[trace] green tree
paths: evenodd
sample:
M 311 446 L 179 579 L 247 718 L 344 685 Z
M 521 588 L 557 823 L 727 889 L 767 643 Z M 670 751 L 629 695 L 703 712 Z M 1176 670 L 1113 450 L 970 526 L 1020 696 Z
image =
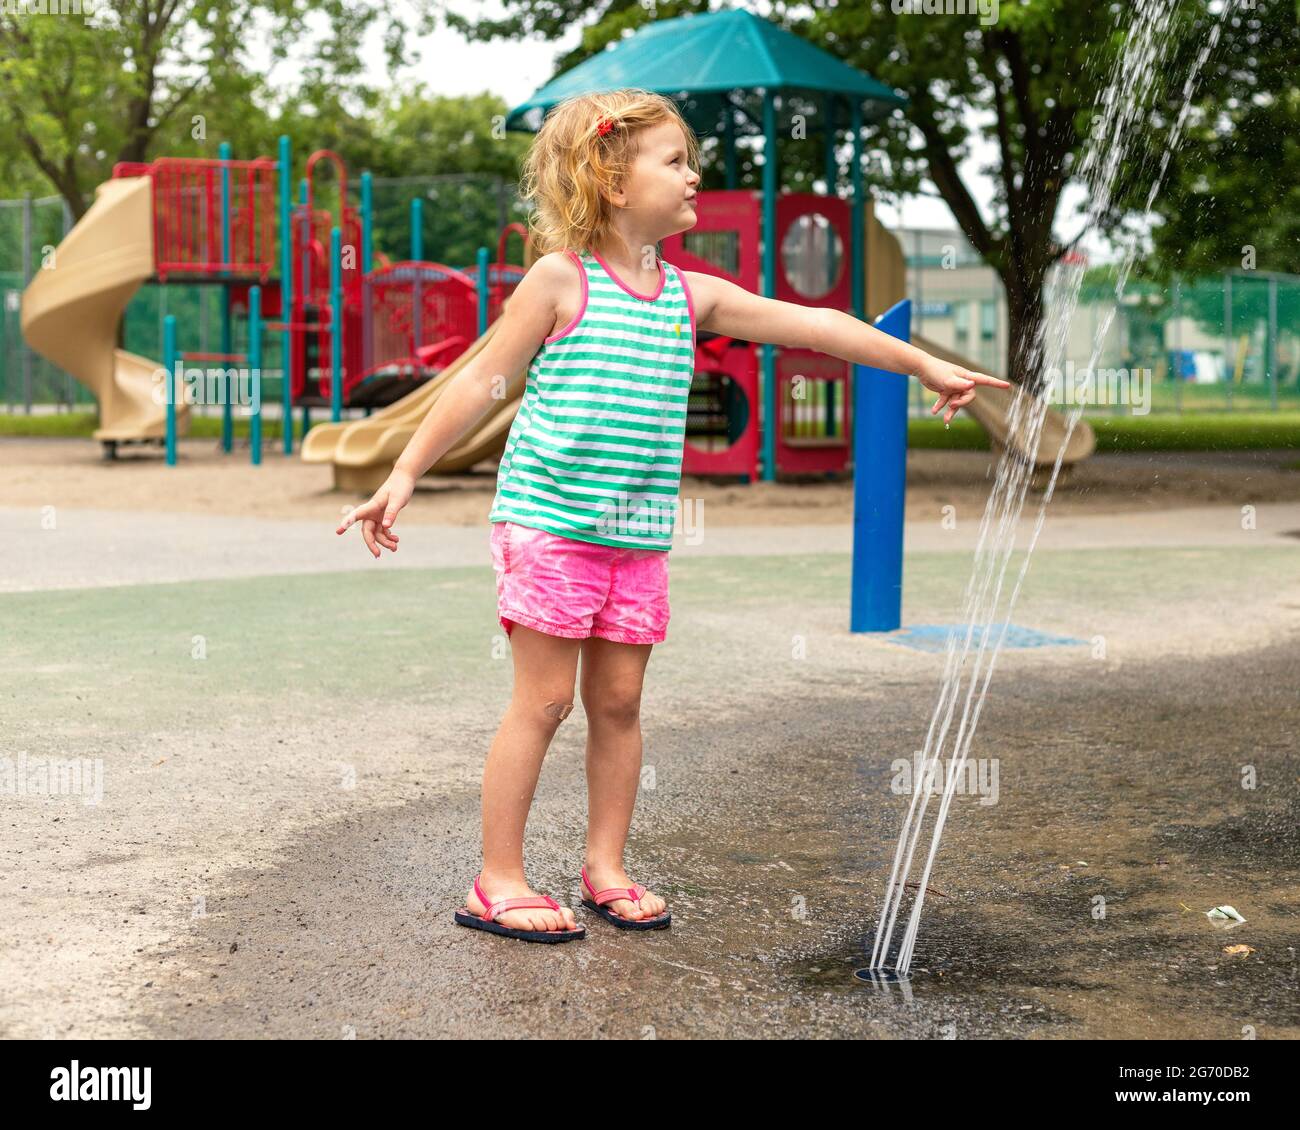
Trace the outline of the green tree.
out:
M 274 101 L 250 49 L 255 43 L 276 58 L 286 56 L 309 33 L 308 16 L 323 18 L 329 30 L 314 59 L 303 67 L 294 97 L 320 121 L 344 122 L 376 103 L 378 95 L 363 88 L 360 44 L 369 27 L 380 27 L 390 70 L 406 62 L 404 45 L 411 33 L 428 29 L 424 3 L 395 6 L 369 0 L 87 0 L 85 17 L 27 14 L 11 6 L 0 7 L 0 168 L 12 169 L 1 189 L 33 190 L 42 179 L 63 196 L 77 219 L 86 211 L 90 189 L 107 178 L 116 162 L 143 162 L 158 154 L 214 156 L 220 140 L 236 140 L 242 152 L 253 146 L 272 153 L 264 106 Z
M 1234 4 L 1226 14 L 1219 43 L 1204 65 L 1182 144 L 1172 153 L 1160 194 L 1153 205 L 1151 275 L 1167 280 L 1177 272 L 1185 278 L 1243 268 L 1300 274 L 1300 4 L 1295 0 L 1260 0 L 1250 8 Z M 1127 169 L 1115 195 L 1116 215 L 1143 209 L 1150 179 Z M 1175 84 L 1166 91 L 1158 110 L 1145 125 L 1161 129 L 1181 110 L 1182 90 Z M 1185 73 L 1205 38 L 1200 34 L 1186 37 L 1170 67 L 1172 74 Z M 1145 147 L 1159 150 L 1159 136 L 1151 136 Z M 1205 13 L 1201 25 L 1218 17 Z
M 473 265 L 479 245 L 486 245 L 495 253 L 495 239 L 502 225 L 525 217 L 516 189 L 520 163 L 529 143 L 527 136 L 503 131 L 509 107 L 496 95 L 484 94 L 461 97 L 431 97 L 420 85 L 387 102 L 373 121 L 369 167 L 377 178 L 413 178 L 413 182 L 377 186 L 374 203 L 375 244 L 395 259 L 407 258 L 410 232 L 410 201 L 416 194 L 425 198 L 422 228 L 426 258 L 437 259 L 455 268 Z M 521 259 L 520 245 L 514 242 L 507 257 L 518 263 Z

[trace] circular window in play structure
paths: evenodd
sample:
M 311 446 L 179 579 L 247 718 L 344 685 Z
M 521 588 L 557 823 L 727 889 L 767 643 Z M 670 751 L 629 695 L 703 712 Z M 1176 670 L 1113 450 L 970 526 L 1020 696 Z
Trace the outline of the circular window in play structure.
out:
M 821 298 L 830 292 L 840 281 L 844 268 L 844 253 L 843 242 L 836 228 L 826 216 L 816 212 L 810 212 L 799 216 L 791 223 L 784 236 L 781 247 L 781 263 L 787 282 L 798 294 L 811 299 Z
M 750 408 L 748 398 L 742 387 L 725 372 L 698 368 L 693 380 L 688 402 L 685 442 L 694 449 L 706 453 L 715 453 L 727 450 L 744 434 L 749 422 Z

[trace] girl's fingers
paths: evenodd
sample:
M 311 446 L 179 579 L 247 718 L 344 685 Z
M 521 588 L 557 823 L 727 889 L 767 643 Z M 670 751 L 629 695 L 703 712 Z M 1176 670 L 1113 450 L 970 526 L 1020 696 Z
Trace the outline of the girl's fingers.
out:
M 336 531 L 341 534 L 358 521 L 366 519 L 370 511 L 369 504 L 352 509 Z
M 941 411 L 948 402 L 952 394 L 943 394 L 936 402 L 932 409 L 932 415 Z
M 375 535 L 377 524 L 374 519 L 365 519 L 362 524 L 362 534 L 366 545 L 374 557 L 380 557 L 380 551 L 376 541 Z
M 979 373 L 972 371 L 967 371 L 966 376 L 976 383 L 1000 387 L 1010 387 L 1010 382 L 1005 380 L 999 379 L 986 374 Z
M 391 551 L 395 552 L 397 548 L 397 541 L 396 536 L 380 528 L 376 530 L 376 540 L 383 546 Z
M 975 397 L 975 392 L 973 388 L 958 395 L 951 400 L 948 413 L 945 422 L 950 422 L 951 420 L 960 409 L 970 403 Z

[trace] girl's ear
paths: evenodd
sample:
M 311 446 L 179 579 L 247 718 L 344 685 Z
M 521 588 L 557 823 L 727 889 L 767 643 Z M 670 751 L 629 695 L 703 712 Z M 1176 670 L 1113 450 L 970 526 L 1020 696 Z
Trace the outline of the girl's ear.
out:
M 621 208 L 627 206 L 626 194 L 623 190 L 621 182 L 616 182 L 614 186 L 607 190 L 602 189 L 603 195 L 615 206 Z

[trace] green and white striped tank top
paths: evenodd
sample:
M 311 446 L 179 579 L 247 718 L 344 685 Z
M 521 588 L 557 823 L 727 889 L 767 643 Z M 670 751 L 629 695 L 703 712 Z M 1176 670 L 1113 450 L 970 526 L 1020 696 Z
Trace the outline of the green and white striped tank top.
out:
M 571 323 L 545 340 L 529 367 L 524 393 L 499 466 L 497 489 L 488 522 L 509 521 L 584 542 L 669 551 L 677 513 L 688 397 L 693 377 L 695 338 L 693 301 L 681 271 L 659 258 L 659 288 L 651 295 L 640 295 L 626 286 L 597 254 L 566 252 L 581 270 L 582 290 L 579 311 Z

